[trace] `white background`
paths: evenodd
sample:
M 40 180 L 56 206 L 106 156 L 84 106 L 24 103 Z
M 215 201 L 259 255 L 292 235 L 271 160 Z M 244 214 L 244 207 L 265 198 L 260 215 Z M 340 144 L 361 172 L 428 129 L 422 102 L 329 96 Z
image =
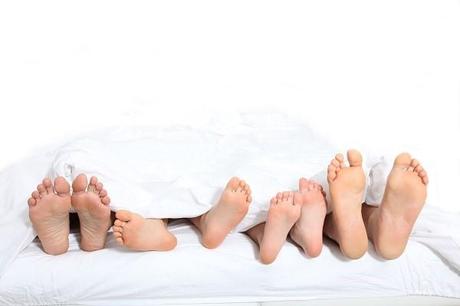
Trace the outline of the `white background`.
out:
M 205 124 L 216 117 L 224 123 L 237 112 L 250 110 L 284 112 L 301 119 L 344 150 L 351 146 L 370 152 L 394 153 L 409 150 L 426 164 L 432 179 L 432 191 L 443 208 L 460 211 L 457 192 L 460 181 L 460 5 L 459 1 L 417 1 L 179 1 L 150 2 L 132 1 L 52 1 L 34 2 L 12 1 L 0 3 L 0 169 L 34 152 L 40 147 L 98 127 L 140 124 Z

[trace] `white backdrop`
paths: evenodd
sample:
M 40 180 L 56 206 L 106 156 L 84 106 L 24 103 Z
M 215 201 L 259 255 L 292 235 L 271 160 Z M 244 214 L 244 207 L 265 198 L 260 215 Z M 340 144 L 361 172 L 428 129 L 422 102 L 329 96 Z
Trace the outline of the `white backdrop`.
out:
M 394 153 L 409 150 L 426 163 L 432 179 L 432 194 L 436 194 L 443 209 L 460 211 L 460 204 L 455 191 L 460 183 L 460 1 L 415 1 L 177 1 L 152 2 L 148 1 L 53 1 L 33 2 L 13 1 L 0 3 L 0 169 L 36 151 L 38 147 L 96 128 L 114 125 L 159 124 L 205 124 L 211 120 L 222 120 L 223 125 L 241 111 L 284 112 L 301 119 L 344 150 L 351 146 L 370 152 Z

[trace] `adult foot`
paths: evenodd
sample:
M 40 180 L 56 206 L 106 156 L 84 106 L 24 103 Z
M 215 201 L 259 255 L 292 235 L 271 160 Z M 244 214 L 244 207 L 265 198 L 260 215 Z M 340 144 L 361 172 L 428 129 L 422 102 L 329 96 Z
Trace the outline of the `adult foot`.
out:
M 116 218 L 113 228 L 114 235 L 118 244 L 132 250 L 139 251 L 165 251 L 172 250 L 177 244 L 176 237 L 168 231 L 164 221 L 160 219 L 146 219 L 139 215 L 125 210 L 121 210 L 116 213 Z
M 274 261 L 285 242 L 288 234 L 291 229 L 300 216 L 302 204 L 302 198 L 300 193 L 288 192 L 284 192 L 282 193 L 278 193 L 277 196 L 271 199 L 270 206 L 262 240 L 260 244 L 260 259 L 262 263 L 269 264 Z
M 211 210 L 199 217 L 191 220 L 202 231 L 202 244 L 208 248 L 215 248 L 221 244 L 225 238 L 242 220 L 248 211 L 249 205 L 252 200 L 250 187 L 242 180 L 234 176 L 227 184 L 218 202 Z
M 376 213 L 370 216 L 369 222 L 375 222 L 374 230 L 369 232 L 369 234 L 374 243 L 376 249 L 379 254 L 386 259 L 393 259 L 399 257 L 404 250 L 411 232 L 414 224 L 426 200 L 427 192 L 428 177 L 426 172 L 418 161 L 414 159 L 407 153 L 402 153 L 396 157 L 393 167 L 388 177 L 386 186 L 382 202 Z
M 332 213 L 327 218 L 325 227 L 325 231 L 328 236 L 338 242 L 343 254 L 349 258 L 356 259 L 364 255 L 368 246 L 368 240 L 365 227 L 361 213 L 361 209 L 363 201 L 363 195 L 366 181 L 364 172 L 362 168 L 362 156 L 357 150 L 349 150 L 347 153 L 349 167 L 345 165 L 343 154 L 337 154 L 328 167 L 327 179 L 329 184 L 329 189 L 331 197 L 331 204 Z
M 299 181 L 299 189 L 302 201 L 300 218 L 294 225 L 290 232 L 291 238 L 300 246 L 301 246 L 306 254 L 311 257 L 317 257 L 321 253 L 323 242 L 323 230 L 324 222 L 327 211 L 325 196 L 321 185 L 313 181 L 302 178 Z
M 68 250 L 69 244 L 68 238 L 69 234 L 69 212 L 71 207 L 70 194 L 70 186 L 63 177 L 57 177 L 53 184 L 51 180 L 46 178 L 37 186 L 37 190 L 32 193 L 31 198 L 28 199 L 29 211 L 29 217 L 34 228 L 37 232 L 43 248 L 45 252 L 51 255 L 58 255 L 64 253 Z
M 93 251 L 101 249 L 104 247 L 108 230 L 112 224 L 110 215 L 111 211 L 109 206 L 110 202 L 110 198 L 107 195 L 107 191 L 103 188 L 103 184 L 99 182 L 96 177 L 91 177 L 89 185 L 85 174 L 81 174 L 76 177 L 72 184 L 73 192 L 71 199 L 71 203 L 78 215 L 80 222 L 80 227 L 81 239 L 80 246 L 82 250 L 89 251 Z

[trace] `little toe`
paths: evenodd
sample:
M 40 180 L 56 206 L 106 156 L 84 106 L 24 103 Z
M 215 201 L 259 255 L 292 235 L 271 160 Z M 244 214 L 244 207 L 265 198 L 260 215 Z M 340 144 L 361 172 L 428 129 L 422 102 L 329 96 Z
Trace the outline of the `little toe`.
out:
M 124 246 L 124 242 L 122 238 L 120 237 L 121 238 L 116 238 L 117 243 L 122 246 L 123 244 Z
M 70 186 L 68 182 L 66 181 L 64 177 L 60 176 L 56 178 L 54 182 L 54 188 L 57 194 L 60 195 L 68 195 L 70 192 Z
M 28 205 L 31 206 L 35 206 L 37 202 L 36 199 L 32 198 L 29 198 L 28 201 Z
M 86 191 L 88 184 L 87 178 L 85 174 L 79 174 L 75 179 L 72 184 L 72 188 L 74 192 L 82 192 Z
M 116 218 L 120 220 L 121 221 L 129 222 L 132 218 L 132 213 L 128 211 L 124 210 L 120 210 L 116 212 Z
M 115 238 L 121 238 L 122 237 L 122 233 L 120 232 L 115 232 L 114 230 L 113 234 Z
M 250 195 L 248 195 L 247 199 L 247 203 L 251 203 L 252 201 L 252 196 Z

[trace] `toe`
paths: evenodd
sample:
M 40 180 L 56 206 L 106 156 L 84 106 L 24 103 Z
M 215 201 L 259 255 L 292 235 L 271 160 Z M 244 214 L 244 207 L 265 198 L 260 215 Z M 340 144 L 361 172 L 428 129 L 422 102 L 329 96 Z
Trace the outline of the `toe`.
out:
M 330 164 L 336 167 L 340 167 L 340 162 L 336 159 L 332 159 L 334 160 L 331 160 Z
M 114 234 L 121 234 L 123 231 L 123 227 L 118 225 L 114 225 L 112 228 L 114 232 Z M 123 221 L 116 220 L 114 221 L 119 221 L 118 223 L 122 222 Z
M 354 149 L 350 149 L 347 153 L 347 158 L 351 167 L 358 167 L 362 166 L 362 156 L 360 152 L 359 151 Z
M 282 198 L 282 193 L 280 192 L 279 191 L 276 195 L 276 199 L 279 200 L 283 199 Z
M 72 184 L 72 188 L 74 192 L 82 192 L 86 191 L 87 185 L 88 187 L 87 178 L 85 174 L 79 174 L 75 179 Z
M 122 227 L 121 228 L 126 225 L 126 222 L 119 219 L 116 219 L 114 222 L 114 226 L 118 227 Z
M 32 198 L 29 198 L 28 201 L 28 205 L 31 206 L 35 206 L 37 202 L 36 199 Z
M 337 176 L 336 167 L 332 165 L 329 165 L 327 172 L 327 177 L 329 182 L 334 181 Z
M 226 189 L 235 190 L 238 188 L 240 180 L 238 177 L 232 177 L 228 182 L 226 186 Z
M 37 187 L 37 189 L 41 196 L 43 196 L 47 194 L 46 187 L 45 189 L 44 185 L 40 184 Z
M 96 189 L 98 192 L 102 191 L 103 187 L 103 184 L 100 182 L 99 181 L 96 185 Z
M 251 203 L 252 201 L 252 196 L 250 195 L 248 195 L 247 200 L 248 203 Z
M 417 159 L 412 159 L 411 163 L 409 164 L 413 167 L 416 168 L 420 163 Z
M 43 178 L 42 184 L 45 188 L 48 194 L 53 193 L 53 187 L 52 182 L 49 178 L 45 178 L 44 180 Z
M 299 179 L 299 191 L 302 191 L 307 188 L 308 183 L 309 181 L 305 178 L 303 177 Z
M 343 154 L 339 153 L 335 155 L 335 159 L 339 161 L 339 163 L 340 163 L 344 162 L 344 158 Z
M 106 196 L 102 198 L 101 201 L 102 203 L 106 205 L 110 204 L 110 198 L 107 196 Z
M 37 200 L 40 199 L 40 195 L 38 191 L 33 191 L 35 192 L 32 192 L 31 196 L 35 199 Z
M 276 204 L 277 200 L 274 196 L 272 199 L 271 197 L 270 204 L 271 205 L 272 205 Z
M 60 176 L 56 178 L 54 182 L 54 188 L 57 194 L 60 195 L 68 195 L 70 192 L 70 186 L 69 184 L 64 177 Z
M 122 246 L 124 245 L 124 242 L 122 238 L 116 238 L 117 243 Z
M 395 158 L 394 165 L 395 166 L 407 168 L 410 166 L 412 159 L 411 160 L 411 155 L 408 153 L 401 153 Z
M 116 212 L 116 218 L 122 221 L 128 222 L 129 221 L 132 219 L 132 213 L 128 211 L 124 210 L 120 210 Z
M 107 192 L 105 189 L 102 189 L 99 194 L 101 196 L 99 197 L 103 197 L 107 196 L 108 193 Z
M 98 184 L 98 180 L 97 177 L 93 176 L 90 178 L 90 184 L 96 186 Z

